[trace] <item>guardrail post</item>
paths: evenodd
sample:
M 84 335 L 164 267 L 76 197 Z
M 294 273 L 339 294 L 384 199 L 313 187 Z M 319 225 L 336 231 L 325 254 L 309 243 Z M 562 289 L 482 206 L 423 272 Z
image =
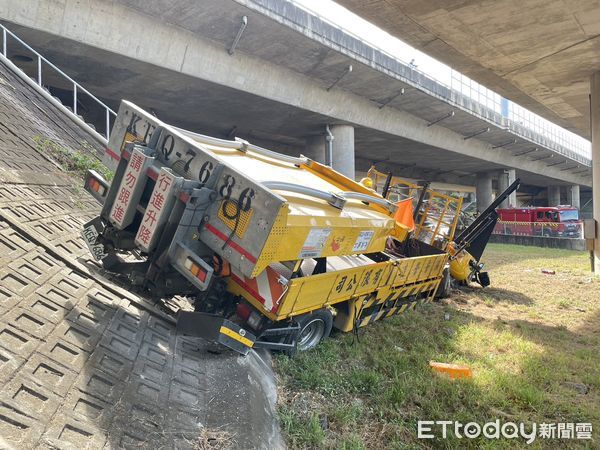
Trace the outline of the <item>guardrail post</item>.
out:
M 107 140 L 109 139 L 110 129 L 110 111 L 107 107 L 106 109 L 106 122 L 105 135 Z
M 42 62 L 41 57 L 39 54 L 37 59 L 38 63 L 38 72 L 37 74 L 38 84 L 41 88 L 42 86 Z
M 77 114 L 77 84 L 74 83 L 73 86 L 73 112 L 76 116 Z

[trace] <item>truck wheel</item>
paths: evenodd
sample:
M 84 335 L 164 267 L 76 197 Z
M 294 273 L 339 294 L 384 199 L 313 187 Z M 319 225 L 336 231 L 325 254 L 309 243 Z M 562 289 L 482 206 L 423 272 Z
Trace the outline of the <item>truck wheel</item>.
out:
M 442 299 L 447 297 L 449 293 L 452 281 L 452 278 L 449 271 L 449 268 L 446 267 L 443 271 L 442 281 L 441 279 L 440 284 L 435 296 L 435 299 Z
M 332 329 L 333 319 L 331 312 L 326 309 L 322 309 L 297 317 L 296 320 L 300 327 L 300 331 L 298 335 L 297 344 L 297 351 L 305 351 L 313 348 L 324 339 L 328 337 Z

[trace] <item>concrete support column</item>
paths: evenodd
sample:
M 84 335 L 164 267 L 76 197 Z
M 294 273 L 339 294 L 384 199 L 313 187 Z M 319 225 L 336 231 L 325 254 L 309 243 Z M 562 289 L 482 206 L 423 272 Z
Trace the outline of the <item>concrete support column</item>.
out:
M 579 209 L 580 207 L 580 186 L 578 185 L 573 185 L 568 188 L 568 202 L 570 205 Z
M 504 170 L 500 170 L 497 177 L 498 179 L 498 187 L 497 196 L 501 194 L 504 190 L 506 190 L 509 184 L 508 181 L 508 175 L 506 171 Z M 505 199 L 499 206 L 499 208 L 508 208 L 509 206 L 509 199 Z
M 326 164 L 326 152 L 327 144 L 324 136 L 315 136 L 307 139 L 306 146 L 303 154 L 307 157 L 322 164 Z
M 492 189 L 492 175 L 489 173 L 478 173 L 476 180 L 476 200 L 477 208 L 478 212 L 482 212 L 491 204 L 493 200 Z
M 515 169 L 507 169 L 499 172 L 498 177 L 498 196 L 509 187 L 516 179 L 516 173 Z M 501 203 L 499 207 L 502 208 L 516 207 L 516 191 L 511 193 L 509 197 Z
M 509 207 L 517 207 L 517 191 L 515 190 L 509 195 L 508 200 L 507 198 Z M 508 185 L 510 186 L 516 179 L 516 170 L 514 169 L 509 169 L 505 172 L 507 173 L 508 181 Z
M 332 168 L 353 180 L 355 177 L 355 159 L 354 136 L 354 127 L 350 125 L 331 125 L 330 129 L 334 137 L 333 143 L 332 154 L 333 158 L 332 163 Z
M 553 207 L 557 206 L 557 205 L 561 204 L 561 191 L 560 186 L 556 185 L 550 185 L 552 186 L 548 186 L 548 206 Z
M 590 100 L 592 147 L 592 164 L 593 176 L 592 185 L 593 207 L 593 216 L 596 226 L 596 237 L 593 248 L 593 257 L 594 271 L 596 275 L 600 275 L 600 235 L 600 202 L 600 72 L 596 72 L 591 76 L 590 87 Z

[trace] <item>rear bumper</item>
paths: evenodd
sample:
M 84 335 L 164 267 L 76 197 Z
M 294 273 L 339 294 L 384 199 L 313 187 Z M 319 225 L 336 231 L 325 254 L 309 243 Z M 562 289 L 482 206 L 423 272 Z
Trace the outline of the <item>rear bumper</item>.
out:
M 251 348 L 260 348 L 291 352 L 295 352 L 297 338 L 300 328 L 296 323 L 288 326 L 275 327 L 265 330 L 258 338 L 250 332 L 236 324 L 220 316 L 208 313 L 185 311 L 179 311 L 177 317 L 177 332 L 184 335 L 200 337 L 210 342 L 223 345 L 243 355 L 247 355 Z
M 254 345 L 256 338 L 254 335 L 238 325 L 224 318 L 217 315 L 206 313 L 186 311 L 179 311 L 177 315 L 177 332 L 184 335 L 200 337 L 210 342 L 221 344 L 241 354 L 246 355 Z

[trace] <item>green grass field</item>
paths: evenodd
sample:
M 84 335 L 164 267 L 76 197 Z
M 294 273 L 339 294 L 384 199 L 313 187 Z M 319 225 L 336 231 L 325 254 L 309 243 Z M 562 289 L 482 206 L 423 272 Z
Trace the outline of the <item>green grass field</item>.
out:
M 474 287 L 453 292 L 448 300 L 361 329 L 358 338 L 350 334 L 336 334 L 314 350 L 291 358 L 279 354 L 275 360 L 276 370 L 280 379 L 279 408 L 282 429 L 291 448 L 338 448 L 342 449 L 405 448 L 547 448 L 600 447 L 600 279 L 591 279 L 588 253 L 503 245 L 489 245 L 484 258 L 493 284 L 485 289 Z M 594 441 L 538 439 L 528 447 L 523 439 L 459 439 L 450 433 L 448 440 L 417 440 L 417 420 L 448 420 L 483 423 L 496 420 L 527 423 L 592 422 Z M 466 364 L 472 368 L 474 376 L 470 380 L 453 381 L 431 371 L 428 364 L 432 361 Z M 556 275 L 542 274 L 541 269 L 556 270 Z

